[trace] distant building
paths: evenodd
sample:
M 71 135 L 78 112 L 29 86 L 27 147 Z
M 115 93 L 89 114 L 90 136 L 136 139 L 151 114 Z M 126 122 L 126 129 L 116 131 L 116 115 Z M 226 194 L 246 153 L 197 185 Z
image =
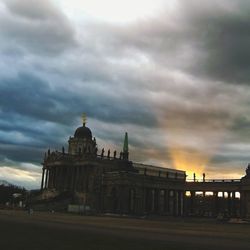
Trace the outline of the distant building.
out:
M 82 126 L 76 129 L 74 136 L 69 138 L 68 145 L 68 152 L 63 147 L 61 152 L 48 150 L 44 157 L 41 187 L 42 193 L 34 203 L 38 207 L 42 208 L 43 204 L 54 209 L 65 209 L 69 205 L 78 205 L 93 213 L 104 213 L 135 214 L 139 215 L 146 214 L 177 215 L 175 216 L 188 215 L 217 216 L 220 214 L 226 214 L 231 217 L 250 217 L 250 167 L 248 168 L 246 176 L 239 180 L 205 180 L 205 174 L 202 181 L 196 180 L 189 182 L 186 181 L 186 175 L 185 171 L 142 164 L 133 162 L 129 160 L 128 140 L 128 133 L 125 134 L 123 150 L 119 154 L 103 148 L 99 154 L 95 137 L 92 136 L 91 130 L 87 127 L 84 120 Z M 212 192 L 212 196 L 206 196 L 206 192 Z

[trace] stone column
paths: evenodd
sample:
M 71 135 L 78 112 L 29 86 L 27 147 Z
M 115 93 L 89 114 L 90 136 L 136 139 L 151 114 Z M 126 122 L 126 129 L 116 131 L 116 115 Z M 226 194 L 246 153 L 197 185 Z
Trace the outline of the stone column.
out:
M 188 198 L 186 194 L 186 192 L 188 191 L 184 190 L 182 195 L 183 203 L 182 214 L 186 216 L 188 215 Z
M 54 168 L 55 167 L 51 168 L 50 172 L 51 170 L 50 176 L 50 180 L 49 187 L 52 188 L 53 188 L 54 178 Z
M 55 167 L 55 171 L 54 184 L 54 188 L 57 189 L 58 189 L 58 171 L 59 167 L 57 166 Z
M 62 189 L 63 179 L 62 175 L 63 169 L 63 167 L 62 166 L 58 166 L 57 175 L 57 189 L 60 190 Z
M 169 190 L 166 190 L 165 188 L 164 193 L 164 213 L 169 213 Z
M 193 216 L 195 209 L 195 191 L 190 191 L 191 196 L 190 197 L 190 211 Z
M 64 174 L 63 189 L 61 190 L 68 190 L 69 188 L 69 182 L 70 174 L 68 166 L 64 166 L 63 169 L 64 167 L 63 171 L 64 169 Z
M 172 215 L 174 214 L 174 210 L 173 199 L 174 201 L 173 196 L 173 191 L 172 190 L 168 190 L 168 195 L 169 199 L 168 202 L 169 214 Z
M 250 217 L 250 190 L 248 189 L 249 190 L 245 190 L 244 193 L 244 217 L 249 219 Z
M 53 168 L 50 168 L 49 173 L 48 187 L 48 188 L 52 188 L 53 182 Z
M 74 186 L 74 190 L 77 191 L 78 189 L 79 174 L 79 166 L 76 166 L 75 177 Z
M 56 173 L 57 167 L 54 167 L 53 172 L 53 187 L 55 190 L 56 186 Z
M 48 169 L 47 171 L 48 173 L 47 184 L 46 185 L 49 190 L 50 175 L 51 171 L 51 169 Z
M 76 184 L 77 172 L 77 167 L 76 165 L 73 169 L 73 179 L 72 177 L 73 181 L 72 183 L 73 189 L 74 192 L 76 188 Z
M 80 168 L 80 190 L 83 191 L 84 189 L 84 168 L 82 165 Z
M 147 212 L 146 209 L 146 189 L 144 186 L 141 191 L 142 193 L 141 207 L 141 211 L 145 214 Z
M 235 191 L 233 191 L 232 194 L 232 205 L 231 203 L 232 211 L 232 216 L 235 217 L 236 217 L 236 200 Z
M 178 205 L 177 201 L 178 193 L 176 190 L 173 190 L 173 215 L 176 216 L 177 214 Z
M 182 191 L 178 191 L 178 216 L 181 216 L 183 213 L 183 192 Z
M 60 190 L 64 190 L 65 188 L 67 176 L 66 176 L 67 174 L 65 168 L 65 166 L 60 166 Z
M 75 167 L 71 166 L 70 173 L 70 182 L 69 186 L 70 190 L 74 190 L 74 186 L 75 172 Z
M 82 190 L 82 175 L 81 177 L 82 169 L 81 168 L 83 167 L 79 166 L 78 169 L 78 175 L 77 180 L 78 178 L 77 184 L 79 192 L 80 191 Z
M 51 177 L 52 169 L 47 170 L 49 171 L 48 174 L 48 182 L 47 187 L 50 188 L 51 179 L 53 179 Z
M 240 210 L 241 218 L 245 218 L 246 216 L 246 201 L 247 203 L 246 198 L 246 193 L 245 191 L 241 191 L 240 194 Z
M 181 206 L 180 201 L 180 193 L 178 189 L 176 192 L 176 215 L 179 216 L 180 214 L 180 204 Z
M 173 191 L 172 190 L 168 190 L 168 195 L 169 199 L 168 202 L 169 214 L 172 215 L 174 214 L 174 210 L 173 207 L 174 207 L 173 202 Z
M 158 189 L 154 189 L 155 196 L 154 201 L 154 212 L 157 214 L 159 214 L 159 200 L 160 190 Z
M 183 191 L 181 191 L 181 215 L 184 215 L 185 199 L 185 190 Z
M 218 193 L 219 192 L 215 191 L 213 193 L 213 215 L 216 216 L 218 215 L 218 209 L 219 211 L 218 207 L 219 209 L 218 198 Z
M 43 167 L 42 171 L 42 175 L 41 186 L 41 190 L 43 190 L 44 186 L 44 180 L 45 168 Z
M 151 212 L 154 213 L 155 209 L 155 190 L 153 189 L 149 190 L 151 191 Z
M 45 169 L 45 181 L 44 188 L 47 189 L 48 185 L 47 187 L 48 177 L 48 169 Z
M 144 188 L 144 209 L 145 213 L 148 213 L 149 211 L 149 193 L 148 188 Z
M 228 215 L 231 216 L 232 209 L 231 208 L 231 192 L 229 191 L 227 192 L 228 198 L 227 196 L 227 201 Z
M 226 192 L 222 191 L 222 197 L 220 207 L 223 209 L 220 211 L 224 213 L 226 208 L 226 204 L 225 193 Z

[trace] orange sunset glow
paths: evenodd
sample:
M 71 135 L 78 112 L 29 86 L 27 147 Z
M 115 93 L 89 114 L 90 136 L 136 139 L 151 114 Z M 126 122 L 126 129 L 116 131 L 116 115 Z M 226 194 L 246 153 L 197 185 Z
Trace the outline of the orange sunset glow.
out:
M 189 179 L 193 178 L 193 173 L 197 174 L 196 175 L 196 178 L 201 178 L 201 177 L 205 170 L 206 165 L 209 161 L 209 157 L 197 151 L 191 151 L 187 149 L 181 147 L 177 147 L 179 148 L 170 148 L 169 151 L 170 156 L 173 163 L 173 165 L 176 169 L 180 169 L 185 170 L 187 175 L 187 179 Z

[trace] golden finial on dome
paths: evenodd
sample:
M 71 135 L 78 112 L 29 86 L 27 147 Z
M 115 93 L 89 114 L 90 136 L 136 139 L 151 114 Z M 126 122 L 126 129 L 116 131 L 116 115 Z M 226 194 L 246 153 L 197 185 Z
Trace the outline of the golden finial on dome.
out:
M 83 113 L 82 115 L 82 119 L 83 125 L 85 125 L 87 120 L 86 113 Z

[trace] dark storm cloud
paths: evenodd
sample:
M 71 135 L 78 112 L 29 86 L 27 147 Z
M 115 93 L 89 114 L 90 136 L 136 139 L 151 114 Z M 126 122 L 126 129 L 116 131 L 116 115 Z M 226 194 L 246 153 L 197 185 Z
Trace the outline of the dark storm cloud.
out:
M 62 112 L 60 105 L 60 101 L 62 102 L 65 100 L 60 95 L 56 96 L 56 92 L 52 89 L 48 83 L 33 75 L 28 74 L 24 73 L 20 73 L 17 77 L 5 78 L 1 79 L 0 90 L 0 103 L 1 111 L 8 113 L 14 113 L 30 117 L 41 120 L 56 122 L 60 122 L 65 121 L 64 116 L 60 115 Z M 54 116 L 57 114 L 57 117 Z
M 250 58 L 249 38 L 250 36 L 250 5 L 248 0 L 229 1 L 217 0 L 201 3 L 197 0 L 192 1 L 179 1 L 180 9 L 178 13 L 170 14 L 163 9 L 162 14 L 150 20 L 143 20 L 137 23 L 126 26 L 92 25 L 96 37 L 100 40 L 102 35 L 108 40 L 107 47 L 102 47 L 107 51 L 111 53 L 123 54 L 134 56 L 138 53 L 144 54 L 153 60 L 157 64 L 164 65 L 173 69 L 180 69 L 200 77 L 205 77 L 214 80 L 218 80 L 233 83 L 248 83 L 250 76 L 249 72 Z
M 11 45 L 16 50 L 26 50 L 43 55 L 54 55 L 76 46 L 75 35 L 74 29 L 67 18 L 48 0 L 41 1 L 27 0 L 22 1 L 14 0 L 7 0 L 9 1 L 4 1 L 7 11 L 1 13 L 0 22 L 1 36 L 9 41 L 6 47 Z
M 44 150 L 37 148 L 33 147 L 29 147 L 22 145 L 22 150 L 20 150 L 20 145 L 18 145 L 4 144 L 0 143 L 0 151 L 1 159 L 2 157 L 1 163 L 8 166 L 12 164 L 8 164 L 8 161 L 21 162 L 28 162 L 37 163 L 41 162 L 44 154 Z
M 0 66 L 0 154 L 1 166 L 12 166 L 23 169 L 22 162 L 40 163 L 44 152 L 48 147 L 59 149 L 62 145 L 67 146 L 67 139 L 80 124 L 80 114 L 86 111 L 93 134 L 98 138 L 99 147 L 121 148 L 124 132 L 128 130 L 131 150 L 131 156 L 133 160 L 166 166 L 171 166 L 169 149 L 181 145 L 189 150 L 186 154 L 208 153 L 212 165 L 211 172 L 216 164 L 221 164 L 223 169 L 232 170 L 242 158 L 245 163 L 249 153 L 243 148 L 250 144 L 248 127 L 250 119 L 249 102 L 250 90 L 247 85 L 249 78 L 249 52 L 250 4 L 246 1 L 211 1 L 202 3 L 198 0 L 188 1 L 180 1 L 176 11 L 170 12 L 164 8 L 155 17 L 125 24 L 108 23 L 85 19 L 74 22 L 49 1 L 23 0 L 6 0 L 0 9 L 0 27 L 1 31 L 0 52 L 1 59 Z
M 233 132 L 238 136 L 236 137 L 235 140 L 243 142 L 248 142 L 250 137 L 250 117 L 249 113 L 246 112 L 246 113 L 239 116 L 234 122 L 231 128 Z
M 99 92 L 85 91 L 78 93 L 68 91 L 60 85 L 51 87 L 50 84 L 36 76 L 26 73 L 21 73 L 16 77 L 0 79 L 0 110 L 1 114 L 0 131 L 0 142 L 4 145 L 12 145 L 12 147 L 2 147 L 0 151 L 10 159 L 21 162 L 29 160 L 34 162 L 42 157 L 41 152 L 51 146 L 57 148 L 61 145 L 65 145 L 68 136 L 72 134 L 74 129 L 73 125 L 75 120 L 80 120 L 80 115 L 84 110 L 91 119 L 96 119 L 103 122 L 112 120 L 111 130 L 108 134 L 112 140 L 112 126 L 116 124 L 129 123 L 143 125 L 152 123 L 152 115 L 149 111 L 149 107 L 133 104 L 133 100 L 129 100 L 117 97 L 116 95 L 112 96 L 106 95 L 101 96 Z M 96 136 L 101 136 L 105 139 L 105 135 L 97 131 Z M 117 141 L 121 140 L 120 135 L 115 136 Z M 28 146 L 28 150 L 24 148 L 20 151 L 21 146 Z M 34 154 L 31 153 L 33 148 Z M 134 107 L 132 111 L 131 105 Z
M 0 103 L 1 111 L 6 113 L 10 112 L 19 114 L 41 120 L 65 124 L 72 124 L 72 120 L 84 110 L 93 118 L 104 121 L 110 121 L 111 116 L 114 123 L 119 123 L 128 122 L 140 124 L 144 124 L 147 119 L 149 125 L 152 120 L 152 114 L 148 113 L 150 107 L 136 102 L 136 99 L 131 99 L 129 100 L 116 94 L 116 90 L 108 89 L 107 93 L 98 91 L 98 89 L 89 89 L 87 83 L 82 83 L 83 88 L 81 93 L 78 93 L 59 85 L 54 85 L 53 87 L 47 82 L 34 75 L 26 73 L 20 73 L 17 77 L 0 79 Z
M 249 69 L 250 57 L 250 50 L 249 46 L 250 38 L 250 6 L 249 1 L 243 0 L 239 0 L 237 1 L 213 1 L 206 3 L 204 8 L 198 8 L 197 1 L 192 1 L 192 4 L 186 6 L 189 12 L 188 16 L 191 26 L 193 23 L 194 31 L 190 33 L 197 42 L 197 49 L 203 51 L 203 58 L 200 59 L 201 64 L 195 70 L 196 74 L 204 73 L 207 77 L 211 77 L 228 82 L 235 83 L 248 83 L 250 79 Z

